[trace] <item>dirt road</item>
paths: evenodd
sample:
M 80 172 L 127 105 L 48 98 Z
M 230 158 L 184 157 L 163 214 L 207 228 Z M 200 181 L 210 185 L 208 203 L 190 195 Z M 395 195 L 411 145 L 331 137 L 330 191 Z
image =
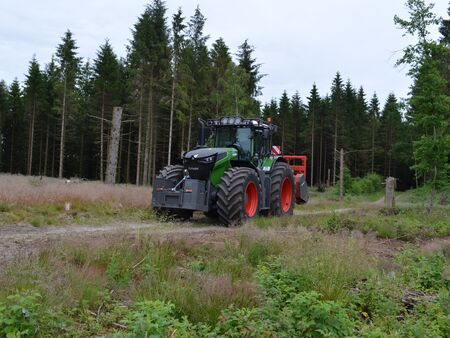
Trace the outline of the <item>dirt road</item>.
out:
M 5 264 L 15 257 L 19 256 L 26 257 L 46 248 L 65 243 L 102 243 L 121 236 L 131 238 L 143 235 L 149 235 L 153 237 L 167 239 L 183 239 L 200 243 L 222 242 L 227 238 L 231 238 L 242 232 L 251 233 L 264 231 L 251 226 L 246 226 L 235 228 L 228 228 L 212 223 L 206 223 L 203 216 L 202 218 L 195 218 L 190 222 L 162 222 L 156 221 L 140 224 L 120 223 L 97 226 L 86 226 L 78 225 L 43 227 L 36 227 L 29 225 L 14 225 L 0 226 L 0 266 Z M 358 231 L 352 231 L 351 233 L 341 234 L 333 236 L 350 236 L 356 238 L 365 249 L 377 256 L 390 256 L 401 249 L 407 243 L 398 240 L 378 239 L 373 233 L 365 235 Z M 446 247 L 450 247 L 450 237 L 446 237 L 417 242 L 416 244 L 426 250 L 434 251 Z M 342 209 L 318 211 L 307 211 L 295 210 L 295 215 L 301 216 L 351 212 L 357 210 L 352 208 L 342 208 Z M 292 232 L 282 228 L 269 230 L 282 236 L 288 235 Z M 305 234 L 309 230 L 303 229 Z

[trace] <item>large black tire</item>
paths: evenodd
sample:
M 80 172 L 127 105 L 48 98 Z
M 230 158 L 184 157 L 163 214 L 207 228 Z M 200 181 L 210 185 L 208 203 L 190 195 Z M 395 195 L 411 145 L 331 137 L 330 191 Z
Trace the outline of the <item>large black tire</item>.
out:
M 258 176 L 255 170 L 245 167 L 235 167 L 227 170 L 222 177 L 218 188 L 217 211 L 221 222 L 227 226 L 235 226 L 255 217 L 259 214 L 261 201 L 261 184 Z M 255 198 L 257 199 L 255 203 Z
M 281 162 L 277 162 L 274 166 L 271 173 L 271 194 L 270 211 L 270 215 L 275 216 L 282 216 L 293 215 L 293 211 L 295 206 L 295 190 L 294 177 L 292 169 L 287 163 Z M 287 189 L 283 199 L 283 188 Z M 290 202 L 288 197 L 289 193 L 291 195 Z M 289 179 L 289 182 L 285 181 Z M 290 187 L 290 193 L 289 190 L 289 185 Z
M 169 165 L 160 170 L 159 174 L 156 178 L 161 178 L 172 181 L 174 186 L 183 178 L 183 174 L 184 168 L 182 165 Z
M 165 208 L 154 208 L 154 211 L 157 216 L 163 218 L 179 220 L 189 220 L 193 215 L 193 211 L 189 210 L 184 210 Z M 162 169 L 157 177 L 162 178 L 168 180 L 172 183 L 172 188 L 183 178 L 183 174 L 184 168 L 182 165 L 169 165 Z

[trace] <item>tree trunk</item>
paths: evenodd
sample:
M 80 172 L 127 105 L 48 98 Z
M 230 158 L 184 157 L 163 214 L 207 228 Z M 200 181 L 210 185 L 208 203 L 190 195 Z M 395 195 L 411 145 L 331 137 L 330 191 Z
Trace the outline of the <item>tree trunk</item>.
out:
M 34 98 L 33 101 L 32 115 L 30 125 L 29 143 L 28 156 L 27 175 L 31 175 L 32 169 L 33 154 L 34 134 L 35 117 L 36 103 L 36 98 Z
M 105 99 L 105 93 L 103 88 L 102 95 L 102 105 L 101 110 L 100 131 L 100 181 L 104 181 L 104 165 L 103 161 L 104 157 L 104 119 Z
M 130 166 L 131 148 L 131 122 L 129 125 L 128 143 L 127 156 L 126 175 L 126 183 L 129 184 L 130 182 Z
M 310 184 L 312 188 L 314 181 L 314 141 L 315 123 L 315 113 L 313 108 L 312 117 L 312 126 L 311 145 L 311 182 Z
M 64 148 L 65 126 L 65 120 L 66 102 L 67 80 L 66 76 L 65 74 L 64 81 L 63 99 L 62 106 L 62 111 L 61 132 L 60 141 L 59 166 L 58 177 L 61 179 L 63 176 L 64 162 Z
M 150 169 L 151 153 L 153 137 L 152 136 L 153 128 L 151 128 L 152 124 L 153 106 L 153 70 L 150 79 L 149 89 L 148 96 L 148 109 L 145 140 L 144 159 L 143 180 L 143 184 L 148 184 L 148 180 Z
M 14 130 L 15 130 L 15 126 L 13 124 L 11 132 L 11 139 L 10 156 L 10 166 L 9 171 L 12 175 L 13 171 L 13 162 L 14 144 L 14 139 L 15 135 Z
M 372 137 L 371 158 L 371 173 L 375 172 L 374 171 L 374 157 L 375 139 L 375 120 L 373 117 L 372 126 Z
M 106 174 L 105 183 L 110 184 L 115 184 L 117 171 L 118 155 L 120 138 L 120 134 L 122 114 L 122 107 L 114 107 L 113 111 L 112 126 L 110 134 L 110 140 L 108 145 L 107 162 Z
M 143 95 L 142 93 L 143 89 L 142 87 L 140 91 L 139 112 L 138 133 L 138 145 L 137 154 L 136 175 L 136 185 L 140 185 L 141 183 L 140 179 L 141 173 L 140 174 L 141 161 L 142 133 L 142 107 Z
M 184 137 L 185 131 L 184 118 L 183 121 L 181 124 L 181 132 L 180 149 L 180 154 L 182 157 L 184 150 Z
M 335 117 L 334 136 L 334 148 L 333 173 L 333 186 L 335 185 L 336 181 L 336 173 L 337 155 L 337 131 L 338 115 L 336 111 Z
M 121 182 L 122 170 L 122 159 L 123 145 L 122 128 L 120 128 L 119 131 L 119 155 L 117 172 L 118 182 Z
M 52 156 L 52 165 L 51 176 L 54 177 L 55 177 L 55 165 L 56 147 L 56 139 L 55 135 L 56 133 L 56 129 L 53 137 Z
M 193 98 L 191 93 L 190 106 L 189 116 L 188 127 L 188 135 L 187 146 L 187 150 L 191 149 L 191 145 L 192 127 L 192 110 Z
M 321 120 L 320 134 L 320 138 L 319 153 L 319 183 L 322 183 L 323 179 L 322 170 L 322 165 L 323 159 L 322 155 L 323 149 L 323 124 Z
M 42 129 L 41 132 L 39 134 L 39 163 L 38 172 L 41 177 L 42 173 L 42 142 Z
M 84 152 L 84 148 L 85 138 L 84 131 L 81 135 L 80 147 L 80 151 L 79 168 L 79 177 L 82 178 L 83 176 Z
M 49 146 L 49 142 L 50 124 L 48 119 L 47 121 L 47 125 L 46 136 L 45 147 L 44 164 L 44 176 L 47 176 L 47 170 L 48 154 Z
M 168 158 L 167 165 L 171 165 L 171 158 L 172 138 L 173 120 L 174 112 L 175 96 L 176 76 L 176 70 L 175 68 L 175 73 L 172 80 L 171 104 L 170 116 L 169 131 L 168 155 Z

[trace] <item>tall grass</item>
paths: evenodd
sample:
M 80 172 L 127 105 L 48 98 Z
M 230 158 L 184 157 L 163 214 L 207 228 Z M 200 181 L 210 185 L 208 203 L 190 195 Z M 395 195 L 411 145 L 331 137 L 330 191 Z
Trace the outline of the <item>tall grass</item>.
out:
M 63 205 L 67 202 L 80 204 L 99 203 L 110 203 L 125 207 L 138 207 L 142 208 L 149 207 L 151 203 L 151 189 L 148 187 L 139 187 L 131 185 L 107 185 L 97 181 L 89 181 L 72 180 L 69 184 L 67 180 L 62 180 L 46 177 L 40 177 L 0 174 L 0 204 L 14 204 L 22 206 L 27 206 L 48 204 Z

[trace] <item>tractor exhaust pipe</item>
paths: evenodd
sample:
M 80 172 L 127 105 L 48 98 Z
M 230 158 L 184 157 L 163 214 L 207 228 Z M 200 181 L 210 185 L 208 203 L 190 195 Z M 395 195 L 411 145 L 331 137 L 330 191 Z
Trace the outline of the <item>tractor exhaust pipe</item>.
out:
M 197 146 L 204 146 L 206 141 L 207 131 L 206 122 L 202 119 L 199 118 L 198 121 L 198 141 Z

